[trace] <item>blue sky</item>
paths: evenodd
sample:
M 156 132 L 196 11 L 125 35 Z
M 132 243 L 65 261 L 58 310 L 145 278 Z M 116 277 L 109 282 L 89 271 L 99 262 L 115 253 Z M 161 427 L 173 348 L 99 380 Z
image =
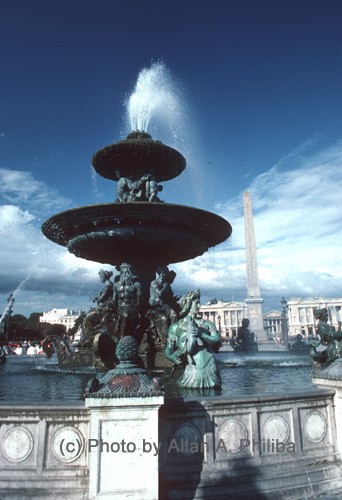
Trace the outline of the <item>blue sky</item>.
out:
M 266 310 L 279 306 L 280 297 L 341 296 L 342 101 L 342 3 L 336 0 L 260 0 L 163 2 L 151 1 L 67 1 L 10 0 L 0 2 L 1 65 L 0 98 L 0 303 L 5 305 L 7 295 L 25 281 L 16 295 L 15 312 L 26 314 L 55 307 L 88 308 L 100 285 L 96 274 L 101 265 L 78 260 L 40 234 L 40 226 L 45 219 L 61 210 L 83 205 L 112 201 L 114 197 L 114 183 L 94 175 L 90 166 L 91 157 L 101 147 L 121 139 L 128 133 L 125 102 L 134 89 L 140 70 L 162 60 L 179 106 L 179 113 L 171 128 L 155 119 L 150 125 L 153 137 L 178 148 L 187 157 L 188 169 L 177 179 L 164 184 L 163 200 L 192 205 L 221 214 L 233 225 L 233 238 L 200 258 L 174 267 L 178 274 L 173 288 L 182 292 L 194 286 L 201 288 L 204 302 L 212 297 L 241 300 L 246 297 L 243 238 L 242 194 L 246 189 L 252 193 L 261 286 Z

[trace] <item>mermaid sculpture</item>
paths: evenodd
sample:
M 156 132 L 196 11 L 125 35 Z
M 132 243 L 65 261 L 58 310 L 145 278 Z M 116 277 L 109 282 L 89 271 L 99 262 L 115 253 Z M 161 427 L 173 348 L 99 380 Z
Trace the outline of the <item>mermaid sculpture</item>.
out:
M 178 382 L 181 387 L 201 389 L 217 388 L 221 387 L 221 379 L 215 356 L 222 344 L 220 335 L 213 322 L 197 317 L 200 303 L 200 293 L 198 289 L 197 291 L 191 291 L 180 301 L 181 309 L 179 315 L 180 320 L 170 325 L 165 351 L 165 357 L 174 363 L 174 370 L 177 366 L 186 367 Z

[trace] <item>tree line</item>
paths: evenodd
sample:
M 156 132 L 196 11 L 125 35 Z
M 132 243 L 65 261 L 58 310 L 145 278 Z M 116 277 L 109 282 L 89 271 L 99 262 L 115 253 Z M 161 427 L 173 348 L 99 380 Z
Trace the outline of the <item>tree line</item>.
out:
M 82 322 L 84 316 L 82 315 L 77 319 L 74 327 L 66 331 L 65 325 L 59 324 L 42 323 L 38 319 L 44 314 L 41 312 L 32 312 L 28 318 L 20 314 L 15 314 L 5 320 L 0 326 L 0 342 L 5 343 L 6 339 L 10 342 L 18 340 L 18 341 L 29 340 L 42 340 L 49 335 L 58 335 L 62 336 L 66 334 L 70 335 L 74 335 Z

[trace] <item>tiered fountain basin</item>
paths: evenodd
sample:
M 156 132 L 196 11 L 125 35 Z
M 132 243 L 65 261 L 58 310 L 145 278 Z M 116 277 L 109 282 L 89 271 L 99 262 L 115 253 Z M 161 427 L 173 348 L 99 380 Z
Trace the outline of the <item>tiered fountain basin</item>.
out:
M 89 260 L 112 265 L 118 265 L 125 262 L 141 267 L 156 267 L 192 259 L 203 254 L 210 248 L 223 242 L 231 235 L 232 229 L 229 223 L 221 217 L 209 212 L 192 207 L 160 202 L 139 201 L 107 203 L 77 208 L 60 213 L 47 220 L 42 227 L 43 233 L 51 240 L 66 247 L 77 256 Z M 93 156 L 92 165 L 101 176 L 116 181 L 125 178 L 137 181 L 147 174 L 152 176 L 156 182 L 166 181 L 176 177 L 185 169 L 186 163 L 185 158 L 176 150 L 158 141 L 153 140 L 151 136 L 144 132 L 137 131 L 129 134 L 126 139 L 110 145 L 100 150 Z
M 170 180 L 180 175 L 186 166 L 186 160 L 178 151 L 164 144 L 160 141 L 153 140 L 151 136 L 145 132 L 136 131 L 130 133 L 125 140 L 120 141 L 105 147 L 93 155 L 92 164 L 95 170 L 103 177 L 117 181 L 123 177 L 129 177 L 138 179 L 148 171 L 153 174 L 158 182 Z
M 69 251 L 82 258 L 106 264 L 117 265 L 125 261 L 146 266 L 168 264 L 188 260 L 201 255 L 211 247 L 223 242 L 230 236 L 232 229 L 229 223 L 221 217 L 203 210 L 187 206 L 165 203 L 131 202 L 133 203 L 116 203 L 100 204 L 77 208 L 60 213 L 47 220 L 42 227 L 43 233 L 54 242 L 67 247 Z

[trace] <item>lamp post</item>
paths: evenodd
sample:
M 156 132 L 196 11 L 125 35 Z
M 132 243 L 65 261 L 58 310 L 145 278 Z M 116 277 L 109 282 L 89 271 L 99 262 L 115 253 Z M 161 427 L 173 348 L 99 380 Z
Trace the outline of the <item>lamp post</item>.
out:
M 217 318 L 218 320 L 218 330 L 221 336 L 221 317 L 219 314 Z
M 288 350 L 289 342 L 288 330 L 287 319 L 287 307 L 288 307 L 286 299 L 285 299 L 283 295 L 281 302 L 280 302 L 283 308 L 283 337 L 285 345 L 286 350 Z

